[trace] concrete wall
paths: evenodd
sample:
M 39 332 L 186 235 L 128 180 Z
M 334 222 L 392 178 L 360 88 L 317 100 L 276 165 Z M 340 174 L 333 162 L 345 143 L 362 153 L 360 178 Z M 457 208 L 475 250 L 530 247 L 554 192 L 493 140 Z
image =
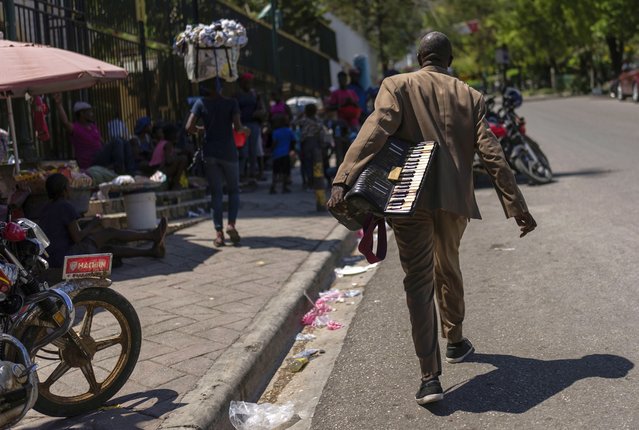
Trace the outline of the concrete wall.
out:
M 332 60 L 330 66 L 332 88 L 337 87 L 337 73 L 342 70 L 353 67 L 353 60 L 356 55 L 363 54 L 368 57 L 370 66 L 372 84 L 376 85 L 378 78 L 378 68 L 377 57 L 373 49 L 368 41 L 364 37 L 334 15 L 330 13 L 327 13 L 323 16 L 330 21 L 329 27 L 335 32 L 337 43 L 338 62 Z

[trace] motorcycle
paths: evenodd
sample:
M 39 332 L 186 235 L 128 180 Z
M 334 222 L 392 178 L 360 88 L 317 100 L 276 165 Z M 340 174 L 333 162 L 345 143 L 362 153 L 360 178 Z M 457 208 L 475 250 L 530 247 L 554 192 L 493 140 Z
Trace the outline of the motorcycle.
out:
M 110 273 L 111 254 L 69 257 L 65 261 L 65 280 L 51 287 L 40 277 L 49 267 L 44 257 L 49 240 L 37 224 L 27 219 L 18 219 L 16 222 L 0 222 L 0 429 L 8 428 L 20 421 L 31 408 L 48 416 L 64 417 L 82 414 L 97 409 L 120 390 L 131 374 L 139 357 L 141 342 L 140 322 L 134 308 L 123 296 L 108 288 L 112 282 L 105 277 Z
M 495 111 L 495 100 L 493 96 L 486 98 L 487 113 L 486 118 L 491 130 L 498 139 L 511 168 L 516 172 L 525 175 L 532 184 L 545 184 L 551 182 L 553 176 L 549 161 L 537 143 L 526 134 L 526 124 L 524 118 L 518 115 L 514 110 L 522 104 L 522 98 L 516 89 L 511 89 L 503 95 L 502 107 Z M 479 158 L 476 154 L 475 156 L 473 168 L 476 173 L 486 173 Z

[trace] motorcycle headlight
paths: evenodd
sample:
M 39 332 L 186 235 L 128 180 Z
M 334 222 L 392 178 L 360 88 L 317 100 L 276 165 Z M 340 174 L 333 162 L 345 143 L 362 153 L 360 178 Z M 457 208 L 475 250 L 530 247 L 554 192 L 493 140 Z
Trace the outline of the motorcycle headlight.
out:
M 28 231 L 28 236 L 33 239 L 37 240 L 40 245 L 42 250 L 46 249 L 50 245 L 50 241 L 44 232 L 37 223 L 25 218 L 19 218 L 16 222 L 22 227 Z

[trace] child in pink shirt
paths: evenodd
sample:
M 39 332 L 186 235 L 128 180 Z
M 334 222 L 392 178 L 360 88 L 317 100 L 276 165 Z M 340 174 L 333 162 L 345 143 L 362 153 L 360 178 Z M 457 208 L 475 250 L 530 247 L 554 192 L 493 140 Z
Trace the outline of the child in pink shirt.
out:
M 154 149 L 149 165 L 156 168 L 166 174 L 169 188 L 171 190 L 180 188 L 180 179 L 187 167 L 187 158 L 183 155 L 177 154 L 175 147 L 178 136 L 178 129 L 175 125 L 167 124 L 163 129 L 164 139 L 160 140 Z

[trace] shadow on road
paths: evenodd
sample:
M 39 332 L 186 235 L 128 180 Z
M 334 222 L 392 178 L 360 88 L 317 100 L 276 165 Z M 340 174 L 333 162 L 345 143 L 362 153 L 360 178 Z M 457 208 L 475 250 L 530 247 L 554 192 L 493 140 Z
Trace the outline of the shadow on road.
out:
M 299 236 L 249 236 L 244 238 L 243 237 L 239 246 L 254 249 L 281 248 L 282 249 L 311 251 L 315 250 L 319 245 L 327 241 L 315 239 L 309 239 Z M 337 245 L 340 241 L 335 240 L 331 241 L 328 241 L 330 246 L 332 247 Z
M 165 389 L 156 389 L 143 392 L 139 392 L 115 398 L 109 401 L 107 405 L 94 412 L 84 415 L 50 421 L 45 424 L 39 424 L 33 427 L 27 424 L 19 428 L 24 429 L 55 430 L 64 428 L 83 429 L 96 429 L 100 428 L 121 429 L 132 429 L 145 428 L 144 422 L 151 421 L 184 405 L 183 403 L 173 403 L 179 394 L 173 390 Z
M 569 172 L 553 172 L 553 178 L 567 177 L 576 176 L 591 176 L 606 175 L 615 171 L 609 169 L 603 170 L 605 169 L 585 169 Z
M 588 355 L 578 359 L 548 360 L 549 361 L 507 355 L 487 354 L 473 354 L 466 362 L 492 364 L 496 369 L 478 376 L 446 393 L 444 401 L 424 406 L 435 415 L 448 416 L 457 411 L 480 413 L 492 411 L 519 414 L 523 413 L 540 404 L 580 380 L 588 378 L 623 378 L 635 365 L 626 358 L 614 355 L 602 354 Z M 593 380 L 591 384 L 600 384 L 598 380 Z
M 123 266 L 118 268 L 114 269 L 111 279 L 115 282 L 123 281 L 133 279 L 137 279 L 148 276 L 168 275 L 176 273 L 190 272 L 219 251 L 211 246 L 213 238 L 214 231 L 211 227 L 211 236 L 206 238 L 201 238 L 209 242 L 209 246 L 200 245 L 194 240 L 195 236 L 187 233 L 178 232 L 166 238 L 166 256 L 160 259 L 147 257 L 125 258 Z
M 553 172 L 553 179 L 550 183 L 554 182 L 558 179 L 563 177 L 582 176 L 595 176 L 606 175 L 614 172 L 614 170 L 608 169 L 598 169 L 595 168 L 591 169 L 585 169 L 568 172 Z M 487 174 L 482 174 L 475 177 L 474 182 L 475 189 L 493 188 L 493 184 L 490 178 Z M 521 174 L 516 174 L 516 181 L 518 185 L 526 185 L 530 183 L 527 177 Z

